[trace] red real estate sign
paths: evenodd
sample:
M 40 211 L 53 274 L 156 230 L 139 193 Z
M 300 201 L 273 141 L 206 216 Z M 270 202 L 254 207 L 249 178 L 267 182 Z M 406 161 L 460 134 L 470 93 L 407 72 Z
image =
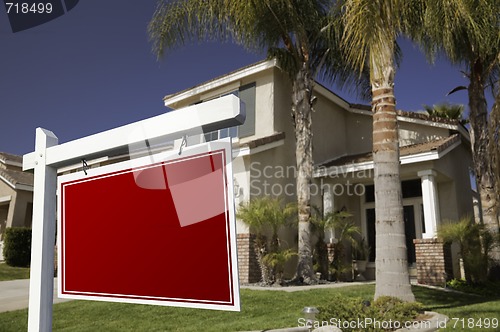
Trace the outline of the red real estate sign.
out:
M 63 298 L 84 299 L 240 311 L 231 161 L 231 143 L 228 139 L 183 149 L 181 156 L 177 151 L 141 158 L 88 170 L 86 176 L 83 171 L 62 176 L 58 180 L 59 202 L 58 256 L 59 296 Z

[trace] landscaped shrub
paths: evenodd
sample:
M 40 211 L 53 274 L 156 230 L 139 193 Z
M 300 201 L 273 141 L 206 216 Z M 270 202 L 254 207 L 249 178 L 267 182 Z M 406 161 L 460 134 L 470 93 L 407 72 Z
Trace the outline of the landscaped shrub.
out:
M 381 297 L 372 303 L 358 297 L 349 297 L 335 296 L 329 304 L 318 308 L 320 312 L 317 317 L 319 325 L 335 325 L 344 331 L 389 331 L 392 329 L 383 329 L 385 323 L 392 322 L 392 326 L 399 327 L 405 327 L 403 322 L 415 320 L 422 311 L 422 304 L 414 302 L 404 302 L 396 298 L 390 297 Z
M 450 243 L 457 242 L 460 246 L 460 254 L 463 261 L 466 281 L 471 284 L 483 283 L 487 281 L 489 266 L 493 263 L 489 256 L 489 252 L 495 247 L 499 245 L 499 238 L 493 237 L 483 224 L 478 224 L 473 221 L 471 217 L 462 217 L 458 222 L 446 222 L 440 225 L 438 229 L 438 237 L 446 243 Z
M 285 263 L 292 257 L 296 255 L 291 249 L 282 248 L 284 241 L 280 241 L 278 237 L 278 231 L 283 227 L 289 227 L 295 223 L 297 212 L 295 204 L 289 203 L 282 207 L 282 201 L 279 199 L 267 197 L 253 198 L 251 201 L 245 204 L 241 204 L 237 213 L 237 217 L 247 224 L 255 234 L 254 248 L 261 271 L 262 282 L 268 284 L 281 283 L 283 275 Z M 266 231 L 271 231 L 271 237 L 265 236 Z
M 30 265 L 31 253 L 31 228 L 7 228 L 6 230 L 4 242 L 3 255 L 5 260 L 8 265 L 16 267 L 27 267 Z
M 416 302 L 404 302 L 401 300 L 393 297 L 387 296 L 382 296 L 375 300 L 372 305 L 372 308 L 376 311 L 375 316 L 379 321 L 394 321 L 403 322 L 412 320 L 418 316 L 420 312 L 422 312 L 423 308 L 421 304 Z
M 500 297 L 500 281 L 488 281 L 481 283 L 470 283 L 465 280 L 461 279 L 454 279 L 447 282 L 447 287 L 457 291 L 479 295 L 489 297 Z
M 358 318 L 363 319 L 366 317 L 371 316 L 371 311 L 370 307 L 365 305 L 368 301 L 358 297 L 350 297 L 334 296 L 329 304 L 318 307 L 320 312 L 317 317 L 318 321 L 323 322 L 327 322 L 331 325 L 335 325 L 337 323 L 356 321 Z M 339 326 L 343 331 L 359 331 L 356 329 L 351 329 Z

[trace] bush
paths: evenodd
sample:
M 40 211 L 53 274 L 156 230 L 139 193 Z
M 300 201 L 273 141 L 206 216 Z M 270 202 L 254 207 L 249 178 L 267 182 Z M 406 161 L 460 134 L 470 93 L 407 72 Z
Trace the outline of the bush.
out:
M 474 294 L 487 297 L 500 297 L 500 281 L 488 281 L 480 283 L 470 283 L 465 280 L 461 279 L 454 279 L 447 282 L 447 287 L 457 291 Z
M 376 309 L 376 314 L 375 318 L 380 321 L 396 321 L 403 322 L 412 320 L 418 316 L 420 312 L 422 312 L 423 308 L 421 304 L 416 302 L 404 302 L 396 298 L 387 296 L 382 296 L 372 303 L 372 308 Z
M 31 258 L 31 228 L 26 228 L 7 228 L 5 233 L 3 253 L 4 258 L 7 264 L 14 267 L 29 267 Z
M 376 322 L 401 322 L 400 326 L 404 326 L 403 322 L 414 320 L 423 309 L 421 303 L 411 302 L 404 302 L 396 298 L 383 296 L 379 298 L 370 305 L 368 301 L 358 297 L 349 297 L 335 296 L 330 303 L 330 304 L 320 307 L 318 317 L 319 322 L 327 322 L 331 325 L 340 324 L 338 327 L 345 331 L 387 331 L 374 324 L 356 327 L 343 325 L 344 321 L 346 325 L 350 322 L 365 322 L 369 321 Z
M 470 284 L 482 283 L 486 282 L 488 275 L 488 267 L 493 263 L 489 257 L 489 253 L 494 247 L 498 245 L 498 239 L 492 236 L 484 224 L 477 224 L 469 217 L 463 217 L 457 222 L 446 222 L 440 225 L 438 229 L 438 237 L 446 243 L 450 243 L 457 242 L 460 246 L 460 254 L 463 260 L 466 281 Z

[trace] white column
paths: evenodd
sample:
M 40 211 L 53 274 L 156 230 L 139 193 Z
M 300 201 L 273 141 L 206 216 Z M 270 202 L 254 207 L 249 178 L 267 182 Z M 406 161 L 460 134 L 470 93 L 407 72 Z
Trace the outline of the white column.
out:
M 329 186 L 326 186 L 323 193 L 323 217 L 324 217 L 329 213 L 333 212 L 334 210 L 334 196 L 332 192 L 331 191 Z M 333 243 L 335 236 L 334 232 L 330 229 L 325 229 L 325 242 L 329 243 Z
M 439 203 L 438 199 L 437 186 L 435 178 L 437 174 L 434 170 L 426 170 L 418 172 L 418 176 L 421 177 L 422 192 L 423 206 L 424 210 L 425 228 L 426 232 L 422 234 L 422 238 L 435 238 L 437 235 L 437 226 L 440 222 Z
M 36 133 L 35 152 L 33 213 L 32 232 L 32 246 L 29 297 L 28 332 L 47 332 L 52 331 L 52 317 L 54 270 L 54 251 L 56 223 L 56 201 L 57 171 L 55 167 L 46 166 L 46 149 L 58 144 L 58 139 L 52 132 L 37 127 Z

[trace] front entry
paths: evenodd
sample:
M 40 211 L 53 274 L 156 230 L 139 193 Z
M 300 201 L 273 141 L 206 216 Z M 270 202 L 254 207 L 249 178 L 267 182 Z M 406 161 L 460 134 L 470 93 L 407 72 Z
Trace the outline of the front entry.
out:
M 403 214 L 405 226 L 405 232 L 407 252 L 407 256 L 408 264 L 414 264 L 416 261 L 415 246 L 413 240 L 416 239 L 415 218 L 414 205 L 405 205 L 403 210 Z
M 407 251 L 407 256 L 408 264 L 413 264 L 416 262 L 415 247 L 413 241 L 416 237 L 417 231 L 415 223 L 416 217 L 416 212 L 415 205 L 404 205 L 403 210 L 403 214 L 405 226 L 405 231 Z M 368 243 L 370 247 L 370 261 L 375 261 L 375 208 L 367 208 L 366 211 L 366 223 L 367 237 Z

